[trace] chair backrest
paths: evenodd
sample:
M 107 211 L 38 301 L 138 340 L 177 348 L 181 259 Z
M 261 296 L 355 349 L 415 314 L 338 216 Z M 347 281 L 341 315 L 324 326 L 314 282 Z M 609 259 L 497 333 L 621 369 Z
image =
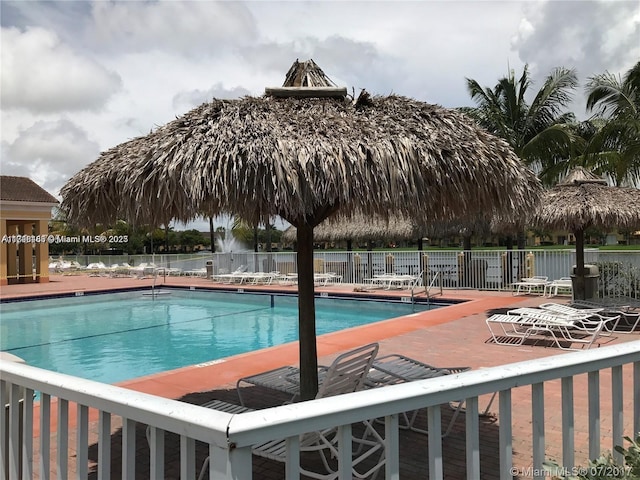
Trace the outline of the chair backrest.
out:
M 548 276 L 532 276 L 527 280 L 533 283 L 540 282 L 538 283 L 543 283 L 548 281 Z
M 379 348 L 378 343 L 372 343 L 341 354 L 335 359 L 328 369 L 320 386 L 316 398 L 322 398 L 347 393 L 355 392 L 364 388 L 366 379 Z
M 533 319 L 537 320 L 539 324 L 543 324 L 549 326 L 565 326 L 569 327 L 574 325 L 575 321 L 580 319 L 579 317 L 566 315 L 567 314 L 561 314 L 557 312 L 546 311 L 533 308 L 525 308 L 515 310 L 522 310 L 522 314 L 525 321 L 528 319 Z

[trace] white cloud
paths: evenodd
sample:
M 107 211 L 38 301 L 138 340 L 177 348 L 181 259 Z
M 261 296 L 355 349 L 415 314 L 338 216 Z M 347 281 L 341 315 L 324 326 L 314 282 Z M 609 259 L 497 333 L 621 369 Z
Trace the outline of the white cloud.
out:
M 23 32 L 15 28 L 2 28 L 2 68 L 1 81 L 3 109 L 10 108 L 25 108 L 35 113 L 42 112 L 84 110 L 98 110 L 120 86 L 120 79 L 117 74 L 108 71 L 97 62 L 77 54 L 68 46 L 62 43 L 55 34 L 42 28 L 32 27 Z
M 562 66 L 576 69 L 581 77 L 591 76 L 608 70 L 615 72 L 629 69 L 640 57 L 640 2 L 622 0 L 620 1 L 563 1 L 529 2 L 526 18 L 522 20 L 528 24 L 528 28 L 520 31 L 514 42 L 514 46 L 518 51 L 522 60 L 530 64 L 534 73 L 545 76 L 555 67 Z
M 97 143 L 89 139 L 86 131 L 69 120 L 62 119 L 57 121 L 38 121 L 28 128 L 20 132 L 19 136 L 11 143 L 3 142 L 2 149 L 2 175 L 8 175 L 25 176 L 29 177 L 51 193 L 57 195 L 60 189 L 69 178 L 88 163 L 97 158 L 100 150 Z
M 194 108 L 213 99 L 237 99 L 251 94 L 248 89 L 238 86 L 230 88 L 225 88 L 221 82 L 218 82 L 207 90 L 196 89 L 191 91 L 181 92 L 175 95 L 173 101 L 173 106 L 178 110 L 186 110 Z
M 180 2 L 176 1 L 162 2 L 107 2 L 99 1 L 93 3 L 92 21 L 84 32 L 86 38 L 97 50 L 123 52 L 142 52 L 158 50 L 190 57 L 215 56 L 219 51 L 237 46 L 250 44 L 256 41 L 255 21 L 251 13 L 242 2 L 226 2 L 198 1 Z
M 556 67 L 575 68 L 581 87 L 574 92 L 574 97 L 568 108 L 579 118 L 587 118 L 586 101 L 582 88 L 589 77 L 605 72 L 624 74 L 640 57 L 640 2 L 622 0 L 620 1 L 562 1 L 528 2 L 519 32 L 513 39 L 513 47 L 517 50 L 522 61 L 529 64 L 534 83 L 532 91 L 536 91 L 542 84 L 544 78 Z

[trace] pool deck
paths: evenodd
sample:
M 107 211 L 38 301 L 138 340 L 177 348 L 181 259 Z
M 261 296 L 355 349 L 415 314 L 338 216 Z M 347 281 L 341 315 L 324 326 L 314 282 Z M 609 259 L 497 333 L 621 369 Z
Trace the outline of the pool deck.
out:
M 320 336 L 317 340 L 319 363 L 328 364 L 341 352 L 369 342 L 379 342 L 380 354 L 400 353 L 437 366 L 467 366 L 477 369 L 571 353 L 554 347 L 537 345 L 507 346 L 492 343 L 484 320 L 493 312 L 521 306 L 536 306 L 550 299 L 535 295 L 515 296 L 509 292 L 466 290 L 445 290 L 442 299 L 467 301 L 447 307 Z M 213 397 L 234 401 L 235 381 L 241 377 L 284 365 L 296 365 L 298 361 L 297 342 L 232 357 L 223 360 L 148 376 L 120 383 L 122 387 L 170 398 L 181 399 L 198 403 Z M 49 283 L 2 286 L 0 290 L 0 300 L 56 294 L 151 287 L 153 279 L 94 277 L 85 275 L 53 275 Z M 529 386 L 512 391 L 513 407 L 514 464 L 523 470 L 531 464 L 531 403 Z M 548 459 L 561 457 L 562 439 L 561 434 L 560 381 L 545 383 L 545 435 Z M 445 439 L 446 462 L 445 469 L 448 478 L 464 478 L 464 422 L 459 420 L 450 436 Z M 587 418 L 580 415 L 587 400 L 579 394 L 586 389 L 586 378 L 576 377 L 574 386 L 576 394 L 575 445 L 577 463 L 586 463 L 588 448 Z M 207 279 L 195 277 L 159 277 L 155 286 L 211 288 L 230 287 L 213 283 Z M 482 459 L 497 459 L 497 428 L 495 420 L 481 429 Z M 611 396 L 603 394 L 601 398 L 602 449 L 611 449 Z M 626 366 L 623 370 L 625 384 L 624 411 L 633 412 L 632 371 Z M 612 344 L 640 339 L 640 332 L 599 339 L 600 344 Z M 274 479 L 281 478 L 282 472 L 272 467 L 256 468 L 254 478 Z M 361 294 L 353 291 L 353 285 L 335 285 L 317 288 L 318 292 Z M 423 452 L 414 447 L 421 442 L 426 449 L 426 441 L 418 442 L 413 439 L 405 449 L 416 450 L 416 462 L 423 461 Z M 610 392 L 610 373 L 601 372 L 602 392 Z M 407 295 L 406 291 L 377 291 L 365 295 Z M 421 478 L 409 464 L 401 478 Z M 498 478 L 497 462 L 492 472 L 483 467 L 483 478 Z M 297 287 L 275 285 L 267 288 L 295 292 Z M 625 413 L 625 433 L 631 428 L 632 416 Z M 480 410 L 485 409 L 489 396 L 480 399 Z M 567 303 L 568 297 L 554 297 L 551 301 Z M 452 474 L 447 473 L 447 465 L 462 465 L 454 468 Z M 136 478 L 145 478 L 145 470 L 142 466 Z M 245 292 L 261 287 L 242 285 Z M 489 409 L 493 414 L 497 409 L 496 401 Z M 407 436 L 425 437 L 408 431 Z M 529 478 L 525 473 L 516 478 Z

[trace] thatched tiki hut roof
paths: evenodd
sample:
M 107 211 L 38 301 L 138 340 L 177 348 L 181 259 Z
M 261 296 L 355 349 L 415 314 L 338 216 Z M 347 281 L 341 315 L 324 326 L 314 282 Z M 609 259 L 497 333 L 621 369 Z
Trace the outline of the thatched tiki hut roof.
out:
M 346 240 L 359 241 L 370 241 L 376 239 L 385 239 L 408 240 L 416 239 L 422 234 L 422 230 L 409 220 L 403 217 L 395 217 L 386 219 L 367 217 L 360 215 L 349 217 L 330 217 L 314 228 L 314 240 L 332 242 Z M 282 239 L 287 242 L 294 242 L 297 237 L 297 228 L 292 226 L 283 231 Z
M 419 224 L 415 221 L 402 216 L 396 216 L 384 219 L 377 217 L 366 217 L 362 215 L 357 214 L 347 217 L 336 215 L 330 217 L 314 228 L 314 240 L 330 242 L 345 241 L 368 242 L 372 240 L 414 240 L 419 242 L 424 237 L 465 235 L 480 232 L 489 231 L 489 221 L 482 216 L 478 215 L 473 218 L 462 218 L 446 221 L 439 221 L 426 224 Z M 283 232 L 282 240 L 286 242 L 295 242 L 297 237 L 297 229 L 291 225 Z
M 297 227 L 302 398 L 312 398 L 317 390 L 313 269 L 313 228 L 339 209 L 346 217 L 355 212 L 387 218 L 392 215 L 429 219 L 447 219 L 464 213 L 509 211 L 516 215 L 534 206 L 541 188 L 534 174 L 525 168 L 508 144 L 485 131 L 461 113 L 400 96 L 372 97 L 363 91 L 356 100 L 346 96 L 346 88 L 336 88 L 314 62 L 295 62 L 284 87 L 267 89 L 265 96 L 207 102 L 153 132 L 106 153 L 70 180 L 61 192 L 69 218 L 84 222 L 108 220 L 120 215 L 149 223 L 162 222 L 168 213 L 178 220 L 188 220 L 199 214 L 231 213 L 257 225 L 278 215 Z M 106 181 L 88 181 L 94 177 L 105 177 Z
M 549 228 L 567 230 L 573 233 L 576 239 L 576 288 L 573 296 L 578 299 L 585 299 L 584 272 L 584 233 L 587 228 L 593 227 L 602 229 L 619 228 L 635 228 L 640 226 L 640 189 L 609 186 L 607 182 L 581 167 L 578 167 L 570 172 L 563 181 L 543 194 L 543 198 L 534 220 L 535 224 Z

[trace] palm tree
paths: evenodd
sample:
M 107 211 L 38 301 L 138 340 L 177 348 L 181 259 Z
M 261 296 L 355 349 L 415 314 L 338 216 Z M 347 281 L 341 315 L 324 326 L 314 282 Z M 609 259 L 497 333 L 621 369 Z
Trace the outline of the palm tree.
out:
M 526 64 L 521 75 L 517 80 L 513 69 L 506 77 L 500 78 L 494 88 L 483 88 L 476 80 L 466 78 L 468 91 L 471 97 L 477 104 L 477 108 L 465 108 L 465 112 L 474 118 L 486 129 L 507 141 L 522 160 L 539 175 L 544 182 L 550 185 L 553 181 L 553 169 L 558 160 L 569 156 L 574 142 L 573 131 L 566 126 L 573 122 L 575 117 L 573 113 L 564 111 L 572 98 L 572 93 L 578 85 L 575 70 L 561 67 L 555 68 L 545 80 L 542 86 L 535 94 L 530 104 L 527 99 L 532 82 Z M 522 251 L 525 247 L 525 234 L 521 228 L 517 238 L 518 249 Z M 507 247 L 511 248 L 512 238 L 508 236 Z
M 584 164 L 595 172 L 607 175 L 615 185 L 636 184 L 640 181 L 640 62 L 637 62 L 622 78 L 608 72 L 591 77 L 586 86 L 588 111 L 594 112 L 594 121 L 600 126 L 590 142 L 586 152 Z
M 595 110 L 599 116 L 607 118 L 616 118 L 624 116 L 637 116 L 640 111 L 640 60 L 626 73 L 623 79 L 608 72 L 592 77 L 590 77 L 586 87 L 588 96 L 587 101 L 587 110 L 591 111 Z
M 491 132 L 505 139 L 523 161 L 549 183 L 552 179 L 547 176 L 548 167 L 553 164 L 555 159 L 568 156 L 573 140 L 572 132 L 566 125 L 574 121 L 574 113 L 564 111 L 572 98 L 572 93 L 578 85 L 575 70 L 561 67 L 555 68 L 545 80 L 542 86 L 535 94 L 530 104 L 526 98 L 532 85 L 527 64 L 518 80 L 512 69 L 507 76 L 500 79 L 494 88 L 482 88 L 476 80 L 467 78 L 467 87 L 471 97 L 476 103 L 478 107 L 464 110 Z

